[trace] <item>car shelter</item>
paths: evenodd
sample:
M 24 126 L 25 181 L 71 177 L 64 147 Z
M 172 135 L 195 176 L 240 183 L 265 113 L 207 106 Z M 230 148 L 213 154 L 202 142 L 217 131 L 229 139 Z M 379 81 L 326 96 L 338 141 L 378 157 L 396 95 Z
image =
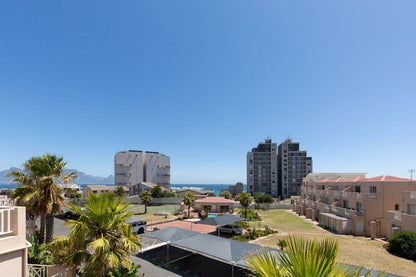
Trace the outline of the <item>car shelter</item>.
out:
M 197 232 L 174 227 L 168 227 L 163 229 L 143 234 L 142 236 L 159 240 L 165 242 L 167 247 L 167 261 L 169 261 L 169 246 L 173 246 L 193 253 L 202 255 L 215 260 L 230 264 L 232 267 L 232 272 L 231 276 L 234 276 L 234 266 L 240 267 L 248 269 L 249 268 L 245 261 L 248 255 L 259 253 L 259 254 L 265 249 L 269 251 L 279 251 L 274 249 L 264 247 L 259 245 L 232 240 Z
M 212 217 L 204 219 L 194 223 L 192 224 L 199 224 L 215 226 L 221 226 L 234 223 L 237 222 L 247 220 L 238 216 L 232 215 L 221 215 L 223 216 Z M 218 229 L 218 236 L 220 235 L 220 231 Z M 192 229 L 192 225 L 191 223 L 191 227 Z

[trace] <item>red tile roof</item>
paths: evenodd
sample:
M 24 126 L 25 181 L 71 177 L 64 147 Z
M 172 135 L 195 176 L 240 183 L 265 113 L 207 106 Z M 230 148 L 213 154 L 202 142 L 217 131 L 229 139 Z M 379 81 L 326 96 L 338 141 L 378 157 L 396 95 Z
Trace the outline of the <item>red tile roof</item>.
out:
M 207 197 L 202 199 L 196 200 L 196 202 L 201 203 L 232 203 L 235 201 L 228 199 L 227 199 L 223 197 Z
M 379 176 L 371 178 L 358 177 L 350 178 L 346 178 L 328 179 L 328 178 L 321 180 L 316 181 L 317 183 L 321 183 L 346 182 L 382 182 L 401 181 L 412 181 L 409 179 L 386 175 L 381 175 L 383 176 Z

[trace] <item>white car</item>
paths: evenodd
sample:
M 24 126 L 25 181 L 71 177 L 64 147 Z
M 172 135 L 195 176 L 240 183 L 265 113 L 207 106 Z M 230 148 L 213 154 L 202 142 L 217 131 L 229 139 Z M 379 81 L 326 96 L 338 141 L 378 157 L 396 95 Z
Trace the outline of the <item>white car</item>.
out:
M 219 226 L 217 227 L 217 231 L 225 233 L 228 233 L 234 235 L 241 235 L 243 230 L 240 226 L 233 224 L 226 224 L 228 225 Z

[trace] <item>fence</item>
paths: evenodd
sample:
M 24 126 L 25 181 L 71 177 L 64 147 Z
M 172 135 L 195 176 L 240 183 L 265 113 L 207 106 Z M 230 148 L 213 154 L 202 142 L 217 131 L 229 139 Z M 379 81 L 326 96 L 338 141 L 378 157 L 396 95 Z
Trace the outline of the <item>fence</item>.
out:
M 28 276 L 31 277 L 75 277 L 75 270 L 74 268 L 57 265 L 48 265 L 32 264 L 28 264 L 27 268 Z

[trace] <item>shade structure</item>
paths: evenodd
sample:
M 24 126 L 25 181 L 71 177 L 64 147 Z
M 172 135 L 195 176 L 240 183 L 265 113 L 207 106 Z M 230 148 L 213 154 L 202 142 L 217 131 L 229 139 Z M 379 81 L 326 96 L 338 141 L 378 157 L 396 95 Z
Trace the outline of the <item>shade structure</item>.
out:
M 129 218 L 126 220 L 126 223 L 132 223 L 144 221 L 146 221 L 148 220 L 144 218 L 140 218 L 138 217 L 133 216 Z
M 151 232 L 148 232 L 142 235 L 142 236 L 156 239 L 160 240 L 164 242 L 171 242 L 171 243 L 182 239 L 187 238 L 201 234 L 198 232 L 192 231 L 180 228 L 174 227 L 168 227 L 163 229 Z
M 220 216 L 208 218 L 205 219 L 194 223 L 196 224 L 200 224 L 216 226 L 222 226 L 227 224 L 231 224 L 236 222 L 245 220 L 246 219 L 237 216 L 231 215 L 223 215 L 221 216 Z
M 267 249 L 270 251 L 277 251 L 270 248 L 266 248 L 259 245 L 242 242 L 223 238 L 175 227 L 168 227 L 163 229 L 156 231 L 143 234 L 142 236 L 157 239 L 165 242 L 169 242 L 170 245 L 190 251 L 212 258 L 234 265 L 242 267 L 248 267 L 245 262 L 247 256 L 256 253 L 260 253 L 262 249 Z

